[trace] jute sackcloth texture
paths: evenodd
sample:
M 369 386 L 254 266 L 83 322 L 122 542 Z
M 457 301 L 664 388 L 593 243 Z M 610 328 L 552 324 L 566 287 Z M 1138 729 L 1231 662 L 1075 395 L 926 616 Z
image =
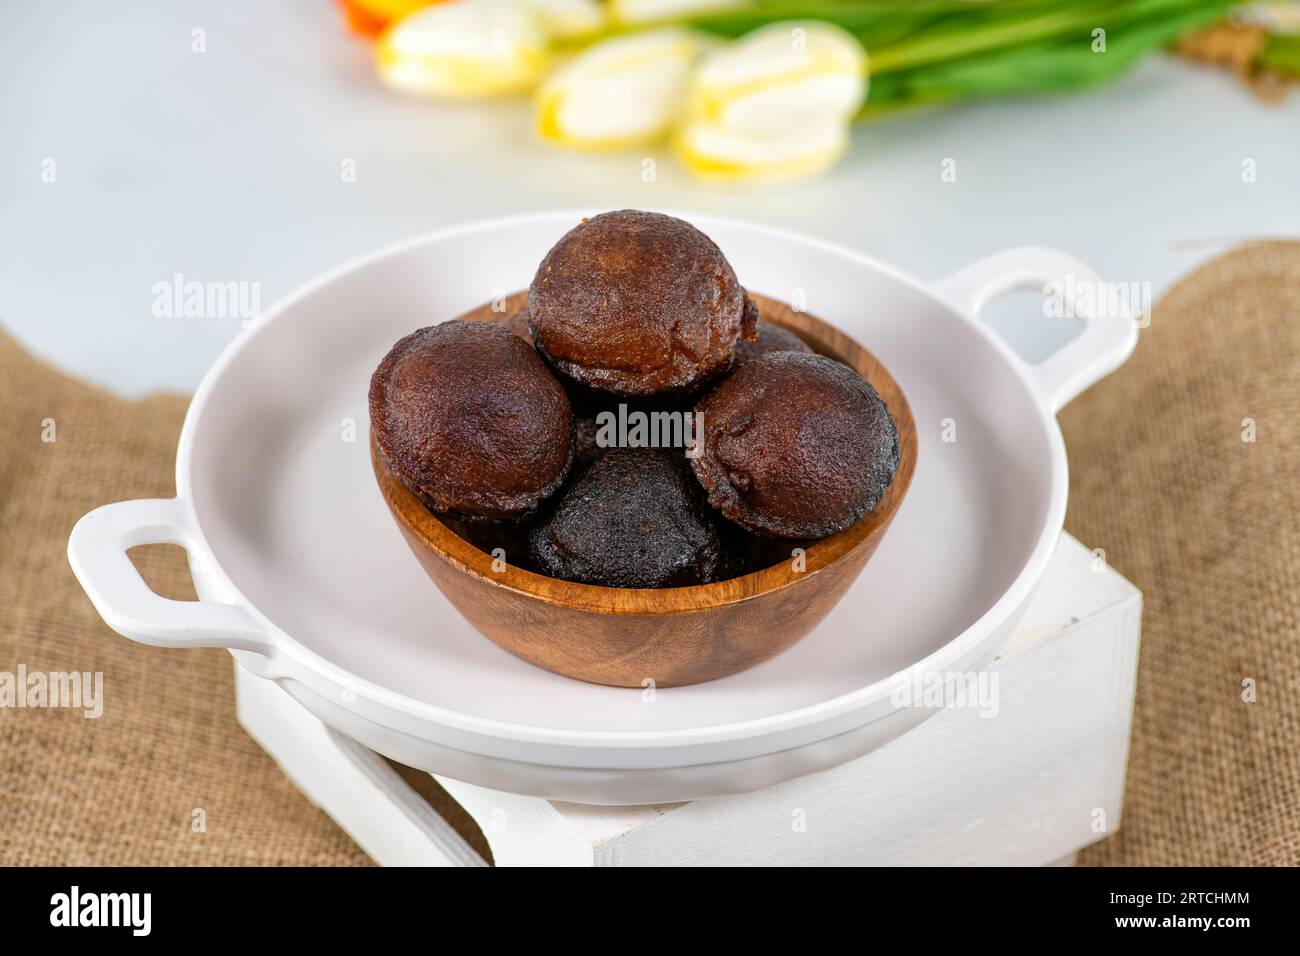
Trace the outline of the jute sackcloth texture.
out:
M 1191 273 L 1160 299 L 1129 363 L 1068 406 L 1060 417 L 1072 468 L 1067 529 L 1144 591 L 1143 630 L 1124 814 L 1119 833 L 1081 854 L 1089 864 L 1170 865 L 1300 864 L 1300 242 L 1269 242 L 1242 247 Z
M 67 538 L 76 519 L 98 505 L 121 499 L 174 496 L 175 447 L 188 400 L 170 395 L 129 402 L 57 373 L 0 334 L 0 637 L 0 672 L 103 672 L 103 716 L 88 720 L 81 709 L 0 709 L 0 865 L 356 864 L 368 860 L 343 832 L 302 796 L 234 719 L 232 660 L 224 650 L 175 651 L 146 647 L 117 636 L 105 626 L 76 582 L 66 557 Z M 193 589 L 178 549 L 143 548 L 138 562 L 153 588 L 168 597 L 193 600 Z
M 1193 272 L 1158 302 L 1136 353 L 1126 366 L 1070 405 L 1062 415 L 1072 474 L 1068 529 L 1144 590 L 1146 606 L 1125 814 L 1120 834 L 1086 851 L 1082 861 L 1095 864 L 1300 863 L 1300 433 L 1300 242 L 1246 246 Z M 366 858 L 324 815 L 305 800 L 234 720 L 231 659 L 224 651 L 158 651 L 119 638 L 103 625 L 71 574 L 65 554 L 68 533 L 79 516 L 106 501 L 173 495 L 174 455 L 186 400 L 168 396 L 128 402 L 60 374 L 0 336 L 0 672 L 103 672 L 103 716 L 87 720 L 76 708 L 0 709 L 0 864 L 358 864 Z M 154 589 L 176 599 L 194 596 L 177 549 L 144 549 L 137 560 Z

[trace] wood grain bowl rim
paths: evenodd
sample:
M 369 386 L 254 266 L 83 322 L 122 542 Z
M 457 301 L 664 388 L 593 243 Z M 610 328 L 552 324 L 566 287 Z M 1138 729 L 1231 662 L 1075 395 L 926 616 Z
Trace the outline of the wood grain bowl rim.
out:
M 577 583 L 549 577 L 509 564 L 500 572 L 491 569 L 495 559 L 447 528 L 389 469 L 371 438 L 371 459 L 380 488 L 396 519 L 425 548 L 459 571 L 489 584 L 547 604 L 595 613 L 648 616 L 672 615 L 721 608 L 759 598 L 807 580 L 881 535 L 900 507 L 913 479 L 917 456 L 917 439 L 913 414 L 900 386 L 871 352 L 842 331 L 807 312 L 798 312 L 775 299 L 750 293 L 762 310 L 762 319 L 796 333 L 820 352 L 851 366 L 865 377 L 880 394 L 895 422 L 900 444 L 899 462 L 890 484 L 872 510 L 848 528 L 806 547 L 805 571 L 795 572 L 788 560 L 741 576 L 709 584 L 657 589 L 620 588 Z M 527 293 L 520 292 L 508 297 L 504 312 L 483 305 L 458 318 L 495 322 L 511 314 Z

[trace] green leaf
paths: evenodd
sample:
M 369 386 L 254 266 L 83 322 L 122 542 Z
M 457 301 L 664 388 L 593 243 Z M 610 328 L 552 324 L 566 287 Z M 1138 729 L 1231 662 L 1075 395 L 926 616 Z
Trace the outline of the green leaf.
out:
M 862 117 L 867 118 L 904 108 L 1003 95 L 1062 92 L 1087 88 L 1111 80 L 1178 37 L 1220 18 L 1232 2 L 1222 0 L 1216 3 L 1183 3 L 1180 11 L 1163 10 L 1156 16 L 1095 25 L 1106 30 L 1106 52 L 1094 52 L 1093 28 L 1078 28 L 1051 41 L 990 51 L 983 54 L 873 77 Z

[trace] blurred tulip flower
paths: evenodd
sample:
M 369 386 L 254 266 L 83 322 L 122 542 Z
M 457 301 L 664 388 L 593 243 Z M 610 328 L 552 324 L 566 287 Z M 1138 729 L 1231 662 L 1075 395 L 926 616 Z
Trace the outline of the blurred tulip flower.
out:
M 543 30 L 550 36 L 559 39 L 568 39 L 597 31 L 605 25 L 605 6 L 595 0 L 518 0 L 526 7 L 532 10 L 537 17 Z
M 343 13 L 345 21 L 352 32 L 364 37 L 376 37 L 391 24 L 417 10 L 432 5 L 440 0 L 336 0 Z
M 445 98 L 471 98 L 524 91 L 532 88 L 542 76 L 549 62 L 549 38 L 540 16 L 528 4 L 506 0 L 454 0 L 416 12 L 400 20 L 381 36 L 376 48 L 376 64 L 382 80 L 396 89 L 422 96 Z
M 789 22 L 772 24 L 751 32 L 708 56 L 693 74 L 690 90 L 690 108 L 694 116 L 733 130 L 763 134 L 778 134 L 830 123 L 843 124 L 862 106 L 866 87 L 867 56 L 860 43 L 851 34 L 826 22 Z
M 674 139 L 675 152 L 680 161 L 694 174 L 703 179 L 738 182 L 787 180 L 814 175 L 833 165 L 844 153 L 848 144 L 848 126 L 834 125 L 814 127 L 800 133 L 781 136 L 764 136 L 732 131 L 708 122 L 688 121 L 677 130 Z
M 691 170 L 707 178 L 746 179 L 787 178 L 815 173 L 835 163 L 846 147 L 850 122 L 865 100 L 867 57 L 860 43 L 848 32 L 824 22 L 791 21 L 767 25 L 706 56 L 693 73 L 688 91 L 686 117 L 675 136 L 678 155 Z
M 591 46 L 546 79 L 537 94 L 537 127 L 540 137 L 547 142 L 570 147 L 598 149 L 620 147 L 658 138 L 668 132 L 681 114 L 692 66 L 702 50 L 702 38 L 684 29 L 668 28 L 608 39 Z

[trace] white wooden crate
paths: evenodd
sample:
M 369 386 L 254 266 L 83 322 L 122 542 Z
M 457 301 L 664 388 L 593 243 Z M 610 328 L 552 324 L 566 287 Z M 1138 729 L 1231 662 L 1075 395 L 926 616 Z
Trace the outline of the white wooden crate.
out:
M 499 792 L 439 776 L 434 779 L 472 818 L 486 839 L 496 865 L 574 865 L 1045 864 L 1067 860 L 1080 848 L 1116 830 L 1120 821 L 1140 629 L 1141 596 L 1134 587 L 1065 534 L 1033 602 L 993 669 L 998 681 L 998 714 L 987 720 L 974 708 L 944 710 L 889 745 L 845 765 L 745 795 L 660 806 L 600 807 L 563 803 Z M 483 857 L 379 756 L 325 726 L 273 684 L 236 667 L 239 720 L 313 802 L 330 814 L 374 860 L 387 865 L 483 865 Z

